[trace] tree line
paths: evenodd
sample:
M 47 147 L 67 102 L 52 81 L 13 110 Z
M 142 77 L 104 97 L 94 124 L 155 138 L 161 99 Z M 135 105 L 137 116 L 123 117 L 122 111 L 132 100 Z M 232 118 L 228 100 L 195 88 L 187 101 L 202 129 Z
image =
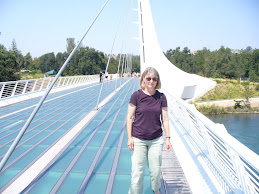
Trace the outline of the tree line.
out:
M 238 51 L 239 50 L 232 50 L 221 45 L 221 48 L 215 51 L 211 51 L 204 47 L 203 50 L 200 50 L 195 53 L 191 53 L 187 46 L 181 50 L 179 46 L 173 50 L 171 49 L 164 53 L 168 60 L 185 72 L 192 73 L 207 77 L 217 78 L 221 78 L 238 79 L 241 77 L 249 78 L 251 82 L 252 81 L 259 82 L 259 49 L 252 49 L 249 45 L 246 49 Z
M 191 53 L 187 46 L 181 50 L 180 46 L 173 50 L 170 49 L 164 53 L 168 60 L 185 72 L 192 73 L 207 77 L 218 78 L 224 78 L 237 79 L 241 77 L 245 77 L 251 79 L 249 80 L 259 82 L 259 49 L 254 49 L 248 47 L 235 53 L 229 48 L 222 47 L 216 51 L 211 51 L 206 48 L 195 53 Z M 67 44 L 66 51 L 62 53 L 60 52 L 55 55 L 53 52 L 45 54 L 37 58 L 32 59 L 32 57 L 29 52 L 25 56 L 18 50 L 14 39 L 9 51 L 2 45 L 0 45 L 0 82 L 18 80 L 21 78 L 18 72 L 24 69 L 43 73 L 52 70 L 58 71 L 74 48 L 76 46 L 74 38 L 67 38 Z M 62 76 L 87 75 L 99 74 L 100 70 L 105 71 L 109 56 L 102 52 L 86 46 L 80 45 L 62 74 Z M 108 72 L 111 73 L 117 73 L 120 55 L 110 57 Z M 132 57 L 132 72 L 140 72 L 140 57 L 137 55 Z
M 13 81 L 21 79 L 19 72 L 22 70 L 29 70 L 33 72 L 37 72 L 44 73 L 54 69 L 55 71 L 59 71 L 59 70 L 75 47 L 76 46 L 74 38 L 67 38 L 67 48 L 65 52 L 60 52 L 55 55 L 54 52 L 47 53 L 37 58 L 32 59 L 31 53 L 27 53 L 24 57 L 22 54 L 17 48 L 15 40 L 13 40 L 11 47 L 9 51 L 2 45 L 0 45 L 0 82 Z M 63 72 L 62 76 L 89 75 L 99 74 L 100 70 L 105 71 L 108 62 L 109 56 L 99 51 L 92 48 L 86 46 L 80 45 Z M 112 74 L 117 73 L 120 55 L 114 55 L 110 57 L 108 72 Z M 140 72 L 139 56 L 132 56 L 132 71 Z M 121 74 L 121 67 L 119 72 Z M 122 60 L 121 63 L 122 67 Z

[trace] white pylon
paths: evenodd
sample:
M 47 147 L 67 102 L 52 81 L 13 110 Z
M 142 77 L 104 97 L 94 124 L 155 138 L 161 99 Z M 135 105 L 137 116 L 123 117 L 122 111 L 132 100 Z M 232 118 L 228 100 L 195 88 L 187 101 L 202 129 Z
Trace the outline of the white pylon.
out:
M 195 74 L 190 74 L 183 71 L 178 68 L 169 61 L 165 56 L 162 51 L 158 42 L 153 22 L 150 6 L 149 0 L 138 0 L 139 27 L 140 45 L 140 61 L 141 73 L 148 67 L 153 67 L 158 70 L 162 84 L 162 88 L 171 94 L 177 97 L 184 99 L 194 99 L 199 97 L 216 86 L 216 82 L 206 78 L 200 76 Z

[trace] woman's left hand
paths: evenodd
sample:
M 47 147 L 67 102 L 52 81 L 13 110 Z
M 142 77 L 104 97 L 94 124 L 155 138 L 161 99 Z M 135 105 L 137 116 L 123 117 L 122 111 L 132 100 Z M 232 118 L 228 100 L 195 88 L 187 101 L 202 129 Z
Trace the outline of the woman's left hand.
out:
M 172 147 L 172 145 L 170 141 L 170 138 L 166 138 L 166 147 L 168 152 Z

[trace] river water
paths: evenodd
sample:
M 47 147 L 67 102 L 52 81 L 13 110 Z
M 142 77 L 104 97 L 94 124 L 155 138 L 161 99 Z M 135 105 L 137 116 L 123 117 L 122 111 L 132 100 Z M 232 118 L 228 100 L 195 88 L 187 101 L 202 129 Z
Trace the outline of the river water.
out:
M 259 114 L 225 114 L 221 115 L 212 115 L 206 116 L 215 123 L 219 123 L 224 124 L 229 134 L 230 134 L 257 154 L 259 155 Z

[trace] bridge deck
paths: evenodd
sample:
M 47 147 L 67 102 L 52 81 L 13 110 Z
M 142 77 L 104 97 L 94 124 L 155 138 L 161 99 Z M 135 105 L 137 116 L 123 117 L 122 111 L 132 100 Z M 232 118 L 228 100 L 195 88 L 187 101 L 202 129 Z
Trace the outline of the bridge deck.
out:
M 93 84 L 56 93 L 50 94 L 27 130 L 17 147 L 0 174 L 0 192 L 17 191 L 15 187 L 23 188 L 21 192 L 36 193 L 73 193 L 77 192 L 94 193 L 127 193 L 129 187 L 131 166 L 130 153 L 127 147 L 126 122 L 127 106 L 131 93 L 139 88 L 138 79 L 132 79 L 123 87 L 103 106 L 90 117 L 89 116 L 94 110 L 100 87 L 99 83 Z M 4 107 L 0 109 L 0 158 L 1 160 L 6 152 L 24 124 L 39 100 L 38 98 Z M 162 193 L 190 193 L 190 190 L 182 172 L 174 152 L 163 153 L 163 180 L 164 186 L 161 190 Z M 114 91 L 115 81 L 104 84 L 101 100 L 102 101 Z M 144 182 L 145 193 L 152 193 L 149 182 L 150 180 L 148 170 L 146 166 Z M 38 172 L 32 180 L 26 183 L 31 175 L 31 173 Z M 52 154 L 51 159 L 44 159 L 48 154 Z M 79 123 L 88 118 L 81 127 Z M 35 167 L 37 163 L 45 163 L 45 164 Z M 75 133 L 71 133 L 74 129 Z
M 187 194 L 192 193 L 190 188 L 183 171 L 175 153 L 173 149 L 171 151 L 167 151 L 165 145 L 164 148 L 162 155 L 162 179 L 164 183 L 164 187 L 165 189 L 164 193 L 183 193 Z

